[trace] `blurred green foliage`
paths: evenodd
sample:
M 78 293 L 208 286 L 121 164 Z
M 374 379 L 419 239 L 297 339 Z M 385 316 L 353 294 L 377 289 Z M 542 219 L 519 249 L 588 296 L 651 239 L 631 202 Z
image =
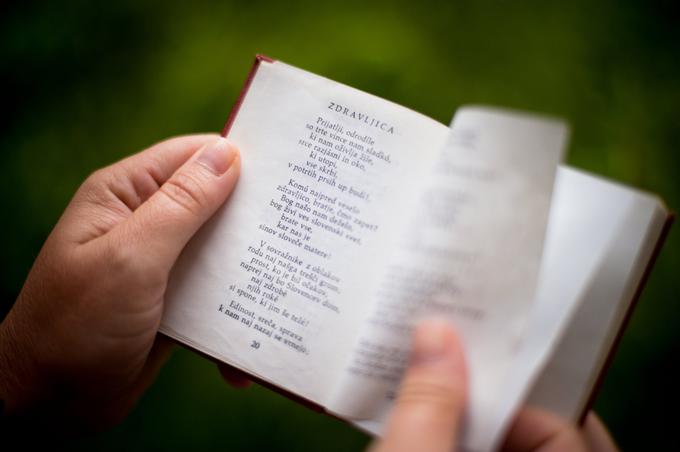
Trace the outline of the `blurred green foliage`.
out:
M 0 289 L 3 312 L 10 308 L 42 243 L 80 182 L 92 171 L 170 135 L 220 129 L 240 89 L 255 53 L 263 53 L 394 101 L 446 123 L 461 103 L 485 103 L 539 111 L 567 117 L 574 131 L 569 160 L 571 164 L 659 194 L 676 210 L 680 204 L 680 10 L 673 0 L 536 2 L 468 1 L 428 2 L 306 2 L 181 2 L 128 0 L 113 2 L 17 2 L 0 6 L 0 71 L 3 93 L 0 169 L 3 244 Z M 369 440 L 343 423 L 314 413 L 259 386 L 241 392 L 224 385 L 213 365 L 187 351 L 178 350 L 131 417 L 111 431 L 74 443 L 75 449 L 358 450 Z M 680 233 L 671 235 L 653 273 L 596 405 L 624 449 L 667 450 L 680 448 L 675 426 L 680 402 L 676 363 L 680 353 Z

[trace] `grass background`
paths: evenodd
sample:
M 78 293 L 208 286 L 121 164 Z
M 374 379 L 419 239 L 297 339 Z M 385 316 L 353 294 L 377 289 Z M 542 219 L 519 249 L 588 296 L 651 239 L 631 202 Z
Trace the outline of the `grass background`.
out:
M 680 6 L 672 0 L 632 1 L 509 2 L 499 1 L 397 2 L 278 2 L 136 1 L 107 2 L 16 2 L 0 6 L 0 71 L 2 94 L 0 149 L 1 254 L 0 291 L 2 313 L 11 306 L 39 248 L 80 182 L 93 170 L 171 135 L 220 129 L 240 89 L 255 53 L 265 54 L 391 100 L 447 123 L 458 106 L 468 103 L 485 103 L 544 112 L 568 118 L 574 130 L 568 163 L 661 195 L 677 211 L 680 203 Z M 73 443 L 72 449 L 133 450 L 213 449 L 218 450 L 359 450 L 368 438 L 335 420 L 318 415 L 262 388 L 238 391 L 224 384 L 211 363 L 179 349 L 131 416 L 114 430 Z M 680 234 L 673 231 L 661 255 L 595 406 L 625 450 L 668 450 L 680 447 L 676 432 L 680 402 L 678 359 L 680 355 Z

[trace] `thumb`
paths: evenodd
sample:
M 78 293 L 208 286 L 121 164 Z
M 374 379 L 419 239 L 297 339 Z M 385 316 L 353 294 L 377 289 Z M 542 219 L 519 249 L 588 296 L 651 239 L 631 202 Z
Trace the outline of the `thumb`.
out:
M 169 270 L 188 241 L 224 202 L 233 190 L 240 171 L 240 157 L 238 149 L 227 140 L 220 137 L 206 144 L 193 156 L 170 176 L 148 200 L 139 206 L 129 218 L 121 225 L 118 240 L 134 244 L 133 248 L 144 252 L 135 254 Z
M 466 402 L 467 383 L 464 359 L 461 345 L 455 333 L 447 323 L 437 320 L 424 321 L 415 331 L 413 347 L 409 368 L 406 373 L 383 440 L 377 445 L 377 450 L 387 452 L 420 450 L 450 452 L 456 448 L 459 426 Z

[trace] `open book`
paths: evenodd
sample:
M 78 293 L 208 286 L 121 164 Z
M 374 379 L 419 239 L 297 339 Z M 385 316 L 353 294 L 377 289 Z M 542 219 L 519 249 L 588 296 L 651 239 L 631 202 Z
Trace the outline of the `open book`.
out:
M 223 132 L 242 150 L 242 176 L 231 198 L 186 246 L 170 278 L 161 332 L 194 350 L 246 372 L 256 380 L 379 436 L 394 400 L 408 358 L 411 328 L 422 318 L 436 316 L 449 319 L 463 339 L 469 369 L 471 394 L 460 447 L 477 452 L 496 448 L 516 410 L 523 402 L 541 406 L 575 420 L 584 412 L 672 217 L 658 198 L 560 165 L 567 142 L 568 128 L 559 120 L 496 108 L 466 107 L 459 109 L 449 127 L 399 105 L 265 57 L 258 57 Z

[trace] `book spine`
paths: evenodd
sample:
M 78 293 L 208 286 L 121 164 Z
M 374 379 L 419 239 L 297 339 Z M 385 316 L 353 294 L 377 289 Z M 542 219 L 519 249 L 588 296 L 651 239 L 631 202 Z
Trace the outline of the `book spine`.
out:
M 259 67 L 262 62 L 273 63 L 275 60 L 264 55 L 258 54 L 255 58 L 253 65 L 242 88 L 236 101 L 231 110 L 228 118 L 221 132 L 221 137 L 227 137 L 228 134 L 236 118 L 247 93 Z

